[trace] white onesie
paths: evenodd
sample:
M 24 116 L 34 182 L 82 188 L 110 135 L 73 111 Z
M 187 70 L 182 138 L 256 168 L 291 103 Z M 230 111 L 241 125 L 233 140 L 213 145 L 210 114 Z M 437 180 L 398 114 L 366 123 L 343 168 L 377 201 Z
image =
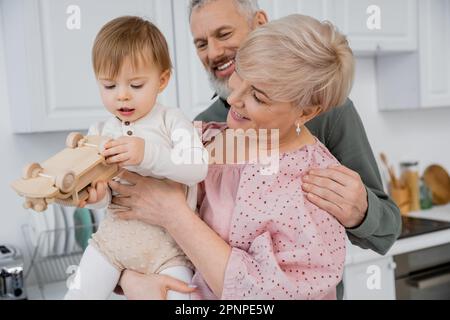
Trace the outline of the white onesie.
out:
M 193 266 L 172 238 L 163 228 L 146 224 L 139 221 L 125 221 L 115 218 L 113 207 L 111 205 L 105 218 L 101 223 L 98 230 L 93 236 L 83 256 L 73 284 L 64 299 L 107 299 L 117 284 L 122 270 L 129 269 L 145 274 L 158 273 L 169 275 L 189 283 L 191 279 Z M 145 140 L 145 152 L 143 162 L 138 166 L 126 167 L 127 170 L 146 176 L 162 179 L 166 178 L 187 185 L 187 201 L 192 210 L 196 210 L 197 194 L 197 184 L 206 178 L 208 167 L 207 153 L 204 148 L 197 132 L 192 124 L 179 109 L 169 108 L 156 104 L 149 114 L 133 123 L 127 122 L 114 117 L 105 122 L 96 124 L 90 128 L 88 135 L 100 135 L 116 139 L 123 136 L 135 136 Z M 111 203 L 111 193 L 109 192 L 102 201 L 88 207 L 94 209 L 106 208 Z M 169 291 L 168 299 L 186 299 L 190 296 Z

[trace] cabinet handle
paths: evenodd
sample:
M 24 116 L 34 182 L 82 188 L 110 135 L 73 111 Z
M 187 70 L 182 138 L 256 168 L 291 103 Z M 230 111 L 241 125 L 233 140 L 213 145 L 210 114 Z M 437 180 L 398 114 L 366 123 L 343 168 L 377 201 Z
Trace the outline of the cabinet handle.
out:
M 425 289 L 445 284 L 450 282 L 450 266 L 445 267 L 430 273 L 409 278 L 407 282 L 409 286 L 419 289 Z
M 397 264 L 395 262 L 391 262 L 388 264 L 388 268 L 391 270 L 395 270 L 397 268 Z

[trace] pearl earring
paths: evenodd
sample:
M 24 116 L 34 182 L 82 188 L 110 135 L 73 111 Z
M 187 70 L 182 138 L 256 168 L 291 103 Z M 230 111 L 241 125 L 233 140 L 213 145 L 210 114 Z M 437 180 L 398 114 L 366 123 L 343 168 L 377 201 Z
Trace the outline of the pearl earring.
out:
M 301 132 L 302 131 L 299 123 L 297 123 L 297 127 L 296 130 L 297 136 L 300 136 Z

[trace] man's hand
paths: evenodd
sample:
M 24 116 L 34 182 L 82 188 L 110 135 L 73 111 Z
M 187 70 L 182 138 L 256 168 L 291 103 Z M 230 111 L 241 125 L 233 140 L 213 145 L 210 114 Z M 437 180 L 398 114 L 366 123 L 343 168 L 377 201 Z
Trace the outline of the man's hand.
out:
M 120 166 L 133 166 L 140 165 L 144 158 L 145 144 L 145 140 L 141 138 L 135 137 L 121 137 L 117 139 L 109 141 L 104 145 L 105 149 L 102 154 L 106 158 L 108 164 L 114 164 L 116 163 Z
M 170 290 L 185 293 L 192 293 L 197 288 L 191 287 L 186 283 L 166 275 L 153 274 L 145 275 L 129 270 L 125 270 L 122 274 L 119 285 L 121 287 L 126 298 L 130 300 L 167 300 L 167 291 Z
M 312 169 L 303 179 L 303 189 L 307 194 L 308 199 L 320 208 L 331 214 L 346 228 L 354 228 L 360 225 L 363 221 L 367 213 L 368 206 L 366 189 L 358 173 L 355 172 L 343 166 L 339 166 L 326 169 Z

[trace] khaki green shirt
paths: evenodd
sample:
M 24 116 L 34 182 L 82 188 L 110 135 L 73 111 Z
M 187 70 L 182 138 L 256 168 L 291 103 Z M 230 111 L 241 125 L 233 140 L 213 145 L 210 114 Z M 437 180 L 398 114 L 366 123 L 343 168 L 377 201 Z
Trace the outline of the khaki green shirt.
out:
M 398 237 L 401 231 L 401 217 L 399 209 L 383 190 L 380 174 L 362 122 L 351 100 L 349 98 L 344 105 L 334 108 L 328 112 L 318 116 L 306 124 L 307 128 L 325 145 L 341 164 L 359 173 L 366 187 L 368 198 L 368 210 L 364 221 L 357 228 L 346 229 L 348 237 L 353 244 L 365 249 L 370 249 L 380 254 L 385 254 L 390 248 Z M 219 99 L 205 111 L 196 117 L 196 121 L 208 121 L 225 122 L 229 111 L 229 106 L 225 100 Z M 342 299 L 343 293 L 342 282 L 338 288 L 338 297 Z

